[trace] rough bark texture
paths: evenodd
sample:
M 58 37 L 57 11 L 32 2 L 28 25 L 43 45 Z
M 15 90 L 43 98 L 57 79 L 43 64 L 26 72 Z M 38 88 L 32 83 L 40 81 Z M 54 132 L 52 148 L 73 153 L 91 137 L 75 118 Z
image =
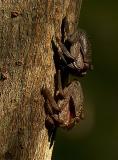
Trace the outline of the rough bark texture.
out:
M 66 15 L 70 22 L 70 31 L 74 31 L 77 26 L 76 22 L 77 22 L 79 11 L 79 0 L 12 0 L 0 0 L 0 160 L 13 160 L 50 160 L 53 146 L 50 150 L 49 148 L 48 135 L 45 125 L 44 99 L 41 93 L 41 89 L 43 85 L 49 87 L 53 95 L 54 91 L 54 80 L 55 68 L 53 58 L 53 53 L 51 41 L 53 36 L 61 37 L 61 28 L 62 20 Z

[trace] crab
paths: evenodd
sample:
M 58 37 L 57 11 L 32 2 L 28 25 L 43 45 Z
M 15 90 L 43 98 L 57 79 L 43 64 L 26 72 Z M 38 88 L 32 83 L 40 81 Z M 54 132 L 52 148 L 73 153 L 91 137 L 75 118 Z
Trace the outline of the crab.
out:
M 57 52 L 61 60 L 60 66 L 61 66 L 63 70 L 68 71 L 68 72 L 77 76 L 82 76 L 86 74 L 88 70 L 94 69 L 93 68 L 93 67 L 91 59 L 92 59 L 91 56 L 90 43 L 85 32 L 84 31 L 80 29 L 74 33 L 70 35 L 69 28 L 69 24 L 67 18 L 65 17 L 63 21 L 64 25 L 64 34 L 62 38 L 64 40 L 60 40 L 57 36 L 56 39 L 56 40 L 60 50 Z
M 53 126 L 53 128 L 56 127 L 60 127 L 68 129 L 72 128 L 75 124 L 80 122 L 80 120 L 84 118 L 83 101 L 83 94 L 81 86 L 79 81 L 74 81 L 69 84 L 69 85 L 64 88 L 63 92 L 65 96 L 64 98 L 60 99 L 57 100 L 57 102 L 51 94 L 49 90 L 49 89 L 43 87 L 42 92 L 43 95 L 45 100 L 46 106 L 45 104 L 46 116 L 46 124 Z

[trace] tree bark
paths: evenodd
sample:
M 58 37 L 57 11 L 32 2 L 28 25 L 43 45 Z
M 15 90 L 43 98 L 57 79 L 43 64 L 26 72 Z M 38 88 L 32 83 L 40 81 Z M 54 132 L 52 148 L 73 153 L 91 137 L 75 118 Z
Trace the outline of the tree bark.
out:
M 45 127 L 45 122 L 44 99 L 41 93 L 41 88 L 44 86 L 49 87 L 53 95 L 54 93 L 54 81 L 55 67 L 53 59 L 53 51 L 51 42 L 53 37 L 58 36 L 60 39 L 61 35 L 61 31 L 62 19 L 66 16 L 68 17 L 70 24 L 70 31 L 74 31 L 77 26 L 77 22 L 79 14 L 79 8 L 78 8 L 80 1 L 78 0 L 19 0 L 1 0 L 0 3 L 0 160 L 50 160 L 52 152 L 53 146 L 49 148 L 50 144 L 48 140 L 48 135 L 47 130 Z

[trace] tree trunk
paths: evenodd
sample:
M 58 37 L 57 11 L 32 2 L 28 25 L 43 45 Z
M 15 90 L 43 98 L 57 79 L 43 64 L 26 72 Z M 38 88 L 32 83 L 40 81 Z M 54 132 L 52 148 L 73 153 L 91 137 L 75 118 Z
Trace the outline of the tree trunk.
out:
M 53 37 L 58 36 L 60 39 L 61 35 L 61 29 L 62 19 L 66 16 L 68 17 L 70 24 L 70 31 L 74 31 L 77 26 L 76 21 L 77 23 L 79 12 L 79 8 L 78 8 L 80 1 L 78 0 L 19 0 L 1 0 L 0 3 L 0 160 L 50 160 L 52 152 L 53 146 L 49 148 L 50 144 L 48 140 L 48 135 L 47 130 L 45 127 L 45 122 L 44 99 L 41 94 L 41 90 L 42 86 L 47 86 L 51 91 L 54 95 L 54 81 L 55 67 L 53 59 L 53 51 L 51 42 Z

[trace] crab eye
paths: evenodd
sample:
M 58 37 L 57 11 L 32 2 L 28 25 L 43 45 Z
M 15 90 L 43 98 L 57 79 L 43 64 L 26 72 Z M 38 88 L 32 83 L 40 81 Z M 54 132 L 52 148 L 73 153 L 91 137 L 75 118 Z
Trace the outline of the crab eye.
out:
M 83 76 L 87 74 L 87 72 L 82 72 L 81 75 Z
M 75 119 L 76 123 L 79 123 L 80 121 L 80 117 L 77 116 Z

